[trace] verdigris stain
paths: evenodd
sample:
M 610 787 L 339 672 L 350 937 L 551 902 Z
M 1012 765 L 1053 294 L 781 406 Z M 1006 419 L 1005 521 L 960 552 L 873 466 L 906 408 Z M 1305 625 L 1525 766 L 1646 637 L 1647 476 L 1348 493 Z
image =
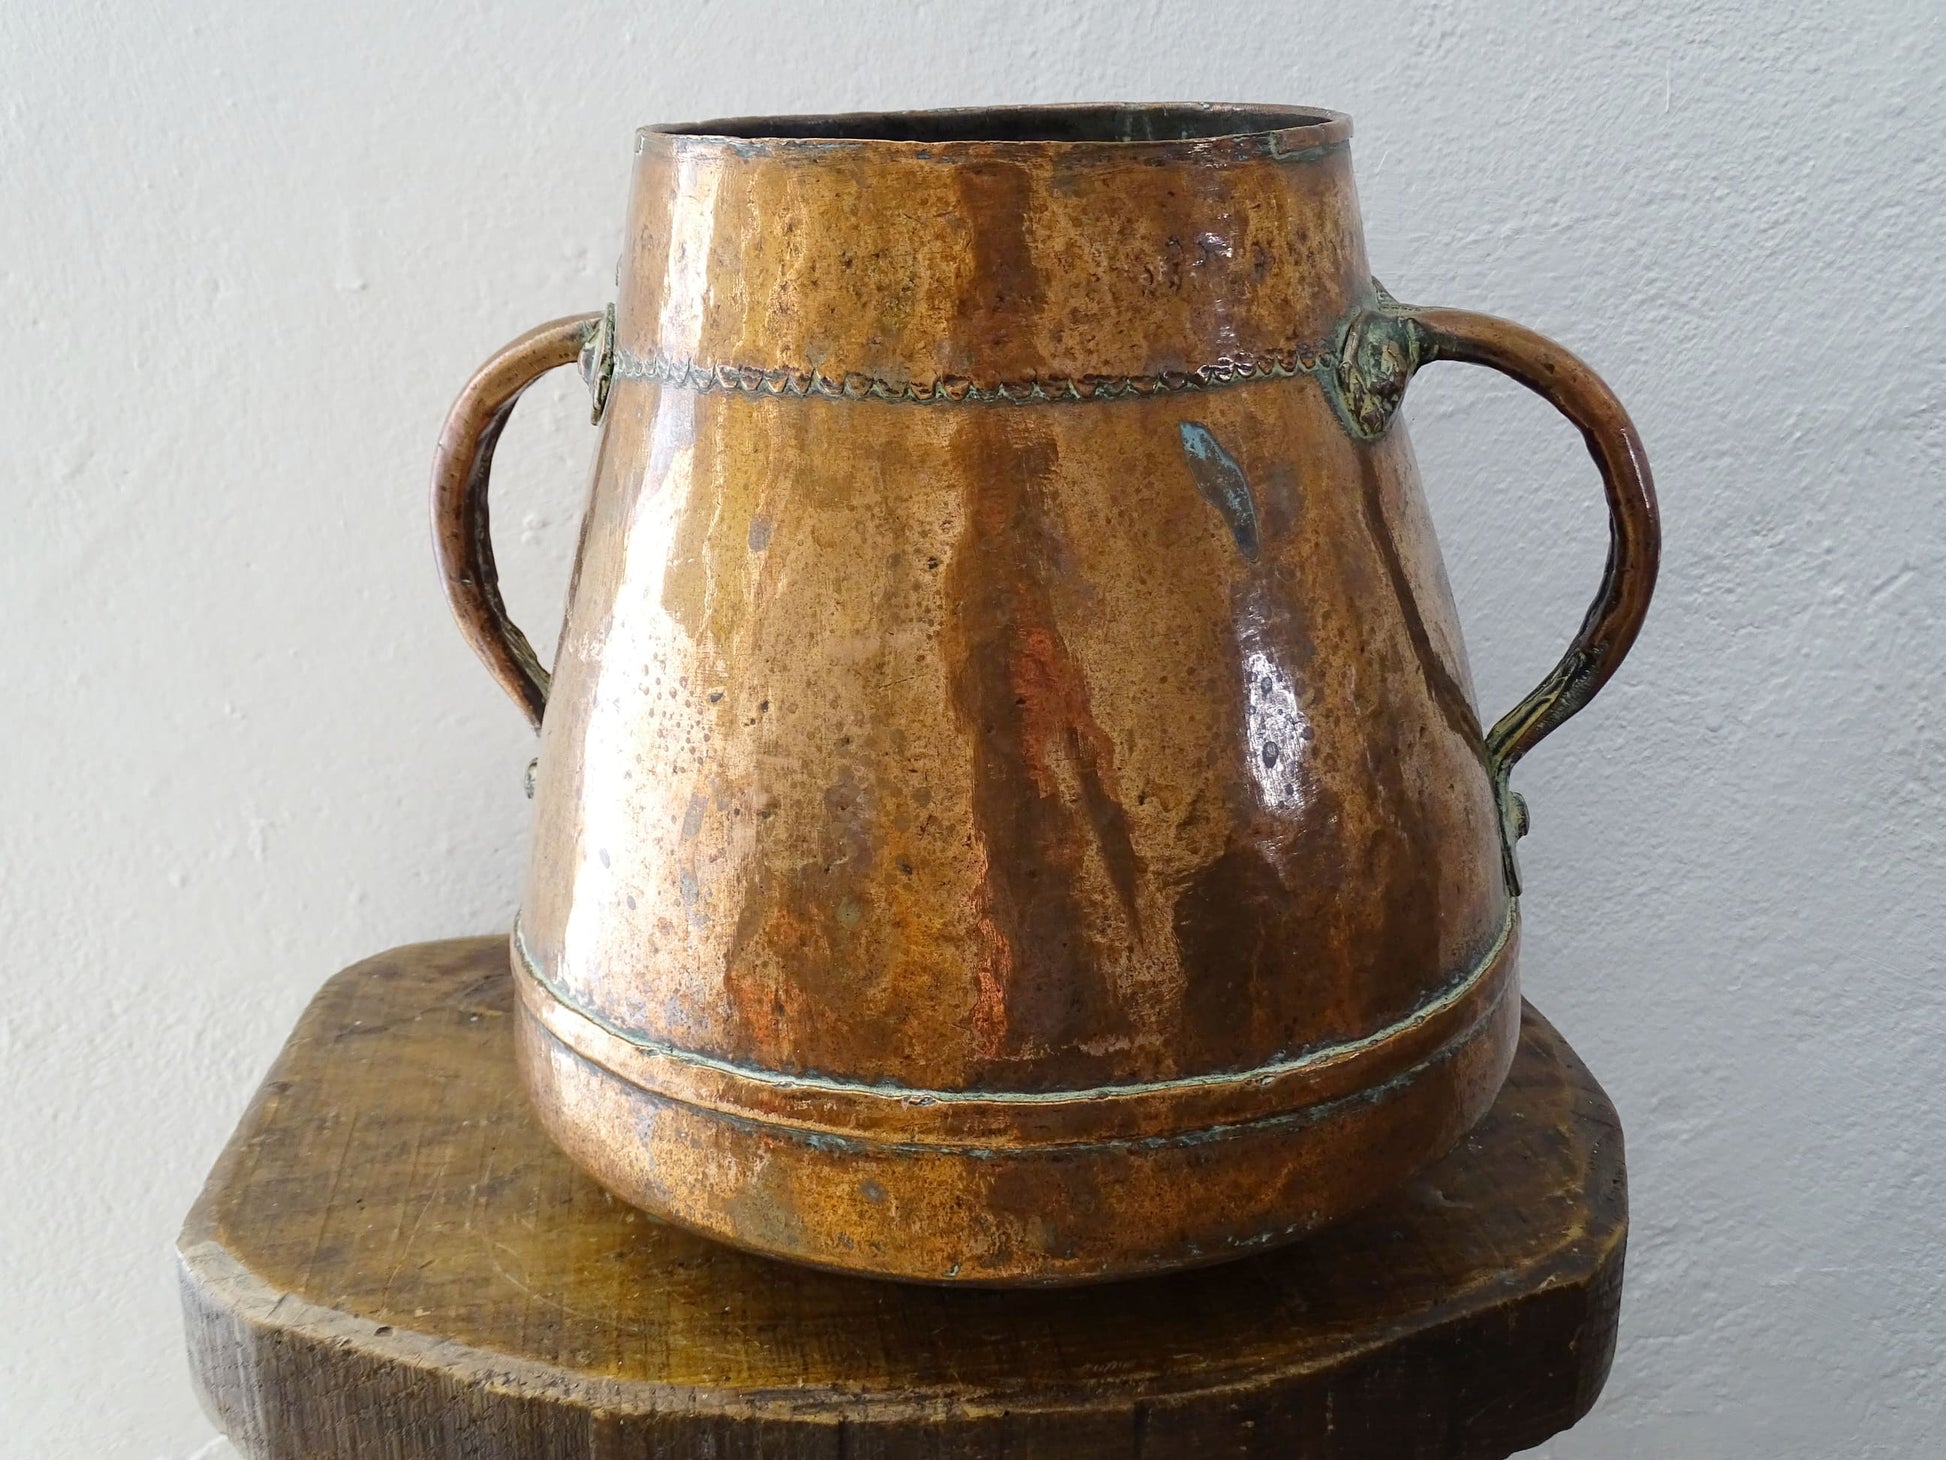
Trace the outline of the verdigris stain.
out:
M 1249 484 L 1240 466 L 1203 423 L 1184 420 L 1179 428 L 1185 458 L 1201 495 L 1220 513 L 1243 556 L 1254 561 L 1258 556 L 1260 541 L 1257 515 Z

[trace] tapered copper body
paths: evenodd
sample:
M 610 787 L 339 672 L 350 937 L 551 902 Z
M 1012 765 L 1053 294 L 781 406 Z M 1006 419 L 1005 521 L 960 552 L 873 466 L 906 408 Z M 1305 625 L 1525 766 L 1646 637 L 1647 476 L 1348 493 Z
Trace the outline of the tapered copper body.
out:
M 1448 1148 L 1493 1099 L 1517 1036 L 1514 758 L 1593 695 L 1635 636 L 1655 572 L 1655 517 L 1645 464 L 1620 406 L 1572 355 L 1499 320 L 1395 305 L 1369 279 L 1343 117 L 1270 108 L 1083 108 L 721 123 L 642 131 L 612 327 L 589 316 L 536 330 L 486 367 L 455 408 L 434 480 L 442 562 L 468 635 L 541 725 L 533 862 L 514 939 L 524 1074 L 555 1138 L 623 1198 L 726 1240 L 803 1261 L 923 1281 L 1083 1282 L 1216 1260 L 1289 1239 L 1344 1214 Z M 1414 367 L 1436 358 L 1484 359 L 1544 392 L 1587 431 L 1614 509 L 1609 574 L 1562 667 L 1489 735 L 1477 715 L 1457 623 L 1396 403 Z M 525 381 L 580 352 L 605 401 L 601 449 L 551 686 L 499 606 L 483 506 L 493 438 Z

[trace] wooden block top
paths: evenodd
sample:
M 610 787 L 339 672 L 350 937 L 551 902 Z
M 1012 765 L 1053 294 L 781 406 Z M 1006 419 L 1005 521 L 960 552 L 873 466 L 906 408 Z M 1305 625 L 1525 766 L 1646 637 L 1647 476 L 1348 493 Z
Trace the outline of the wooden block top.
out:
M 312 1002 L 214 1170 L 179 1240 L 192 1363 L 207 1407 L 241 1450 L 259 1460 L 591 1456 L 834 1457 L 1113 1456 L 1503 1457 L 1571 1424 L 1594 1402 L 1613 1352 L 1627 1224 L 1620 1125 L 1601 1089 L 1556 1031 L 1529 1008 L 1515 1067 L 1495 1108 L 1453 1154 L 1349 1223 L 1295 1247 L 1195 1273 L 1084 1289 L 998 1292 L 900 1286 L 794 1268 L 724 1248 L 625 1208 L 568 1163 L 535 1126 L 514 1073 L 505 941 L 484 937 L 397 949 L 337 974 Z

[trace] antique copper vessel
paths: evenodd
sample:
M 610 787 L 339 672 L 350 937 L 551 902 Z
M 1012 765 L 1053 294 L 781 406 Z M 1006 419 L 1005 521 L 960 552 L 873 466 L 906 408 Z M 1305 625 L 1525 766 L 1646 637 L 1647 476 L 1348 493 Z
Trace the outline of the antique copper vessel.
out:
M 806 1263 L 914 1280 L 1003 1284 L 1083 1282 L 1207 1263 L 1289 1240 L 1343 1215 L 1446 1150 L 1489 1105 L 1510 1062 L 1518 1020 L 1515 760 L 1594 696 L 1631 646 L 1651 596 L 1659 539 L 1647 462 L 1621 405 L 1573 355 L 1520 327 L 1473 313 L 1398 305 L 1369 278 L 1343 115 L 1279 107 L 1059 107 L 730 121 L 640 131 L 616 305 L 523 335 L 466 385 L 442 436 L 433 485 L 437 553 L 461 628 L 540 731 L 533 859 L 513 941 L 524 1075 L 548 1131 L 626 1200 L 723 1240 Z M 1607 489 L 1612 545 L 1596 599 L 1560 666 L 1492 730 L 1483 730 L 1440 557 L 1396 406 L 1415 368 L 1439 359 L 1484 362 L 1546 396 L 1583 431 Z M 488 534 L 487 481 L 495 440 L 522 388 L 577 357 L 592 385 L 602 440 L 552 679 L 503 611 Z

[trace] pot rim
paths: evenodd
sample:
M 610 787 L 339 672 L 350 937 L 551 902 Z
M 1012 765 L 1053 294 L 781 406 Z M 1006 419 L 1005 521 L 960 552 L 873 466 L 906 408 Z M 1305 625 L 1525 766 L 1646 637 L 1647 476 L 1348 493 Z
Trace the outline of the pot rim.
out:
M 1270 157 L 1291 160 L 1345 144 L 1353 134 L 1350 116 L 1323 108 L 1266 103 L 1074 103 L 734 117 L 639 127 L 635 136 L 638 154 L 650 147 L 687 153 L 712 152 L 751 156 L 861 151 L 920 158 L 1035 154 L 1125 158 L 1135 155 L 1185 159 Z

